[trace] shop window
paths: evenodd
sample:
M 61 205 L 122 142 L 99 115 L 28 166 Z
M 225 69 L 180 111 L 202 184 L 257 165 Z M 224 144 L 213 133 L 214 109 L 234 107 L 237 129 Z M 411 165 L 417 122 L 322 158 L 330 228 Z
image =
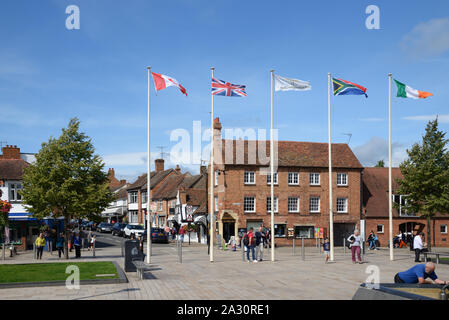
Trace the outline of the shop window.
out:
M 295 237 L 298 238 L 304 238 L 309 239 L 314 238 L 314 227 L 312 226 L 296 226 L 295 229 Z
M 286 224 L 275 224 L 274 235 L 276 237 L 286 237 L 286 235 L 287 229 Z

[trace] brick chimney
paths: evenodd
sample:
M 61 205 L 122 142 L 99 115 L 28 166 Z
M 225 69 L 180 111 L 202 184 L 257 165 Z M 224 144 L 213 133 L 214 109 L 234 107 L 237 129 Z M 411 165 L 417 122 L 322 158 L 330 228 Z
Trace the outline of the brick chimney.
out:
M 200 166 L 200 174 L 203 175 L 207 175 L 208 171 L 207 166 L 202 166 L 204 165 Z
M 164 159 L 156 159 L 155 162 L 155 168 L 156 172 L 160 172 L 164 171 Z
M 2 155 L 0 155 L 0 159 L 21 159 L 20 154 L 20 148 L 18 148 L 15 144 L 14 146 L 10 145 L 6 145 L 6 146 L 2 148 Z
M 181 169 L 179 165 L 180 164 L 178 164 L 175 169 L 177 173 L 181 173 Z

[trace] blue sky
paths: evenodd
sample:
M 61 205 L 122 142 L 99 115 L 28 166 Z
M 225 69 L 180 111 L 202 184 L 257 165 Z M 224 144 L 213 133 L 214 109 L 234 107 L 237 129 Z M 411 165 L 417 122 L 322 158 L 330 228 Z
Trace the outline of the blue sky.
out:
M 395 78 L 417 89 L 433 92 L 434 96 L 424 100 L 392 98 L 392 114 L 393 164 L 397 165 L 406 156 L 405 149 L 421 139 L 427 121 L 439 114 L 441 130 L 449 130 L 449 96 L 447 71 L 449 67 L 449 4 L 446 0 L 426 2 L 409 0 L 406 7 L 402 1 L 230 1 L 226 2 L 194 0 L 185 1 L 122 1 L 60 0 L 48 1 L 4 0 L 0 4 L 0 140 L 19 146 L 23 152 L 38 152 L 41 144 L 51 136 L 58 136 L 71 117 L 78 117 L 82 124 L 82 130 L 92 138 L 97 151 L 105 160 L 107 167 L 114 167 L 118 176 L 132 180 L 145 170 L 147 95 L 147 66 L 152 66 L 152 71 L 175 77 L 189 91 L 187 98 L 175 88 L 169 88 L 156 94 L 151 87 L 151 143 L 153 156 L 157 155 L 162 145 L 167 153 L 177 142 L 170 142 L 170 133 L 178 127 L 192 132 L 192 121 L 201 121 L 203 129 L 210 126 L 210 67 L 214 65 L 216 78 L 247 86 L 248 98 L 216 97 L 215 112 L 225 128 L 269 128 L 270 68 L 282 76 L 311 81 L 313 89 L 308 92 L 284 92 L 275 94 L 275 127 L 279 128 L 279 139 L 284 140 L 327 142 L 327 73 L 366 86 L 368 96 L 332 97 L 332 142 L 348 142 L 347 132 L 353 134 L 349 144 L 364 165 L 370 166 L 380 159 L 387 159 L 388 119 L 388 73 L 392 72 Z M 66 30 L 66 6 L 73 4 L 80 8 L 81 30 Z M 365 27 L 366 7 L 373 4 L 380 8 L 380 30 L 369 30 Z M 184 165 L 185 170 L 198 171 L 198 165 Z

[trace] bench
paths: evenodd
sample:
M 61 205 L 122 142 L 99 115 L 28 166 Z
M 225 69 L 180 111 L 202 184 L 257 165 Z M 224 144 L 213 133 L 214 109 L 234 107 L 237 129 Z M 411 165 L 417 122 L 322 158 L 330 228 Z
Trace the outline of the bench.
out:
M 150 267 L 150 265 L 143 261 L 139 260 L 133 260 L 132 262 L 134 266 L 135 266 L 137 270 L 137 274 L 140 279 L 143 280 L 143 275 L 144 271 Z
M 423 252 L 424 258 L 424 259 L 427 263 L 427 257 L 428 255 L 432 255 L 436 256 L 436 261 L 438 265 L 440 262 L 440 256 L 445 256 L 449 257 L 449 253 L 445 253 L 429 252 Z

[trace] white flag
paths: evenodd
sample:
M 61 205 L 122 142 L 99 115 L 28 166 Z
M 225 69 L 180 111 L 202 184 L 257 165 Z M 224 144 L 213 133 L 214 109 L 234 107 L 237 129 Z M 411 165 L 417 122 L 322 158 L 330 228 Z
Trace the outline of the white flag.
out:
M 296 79 L 287 78 L 281 77 L 277 75 L 274 75 L 275 81 L 275 91 L 290 91 L 288 90 L 302 91 L 311 90 L 312 88 L 310 84 L 310 82 Z

